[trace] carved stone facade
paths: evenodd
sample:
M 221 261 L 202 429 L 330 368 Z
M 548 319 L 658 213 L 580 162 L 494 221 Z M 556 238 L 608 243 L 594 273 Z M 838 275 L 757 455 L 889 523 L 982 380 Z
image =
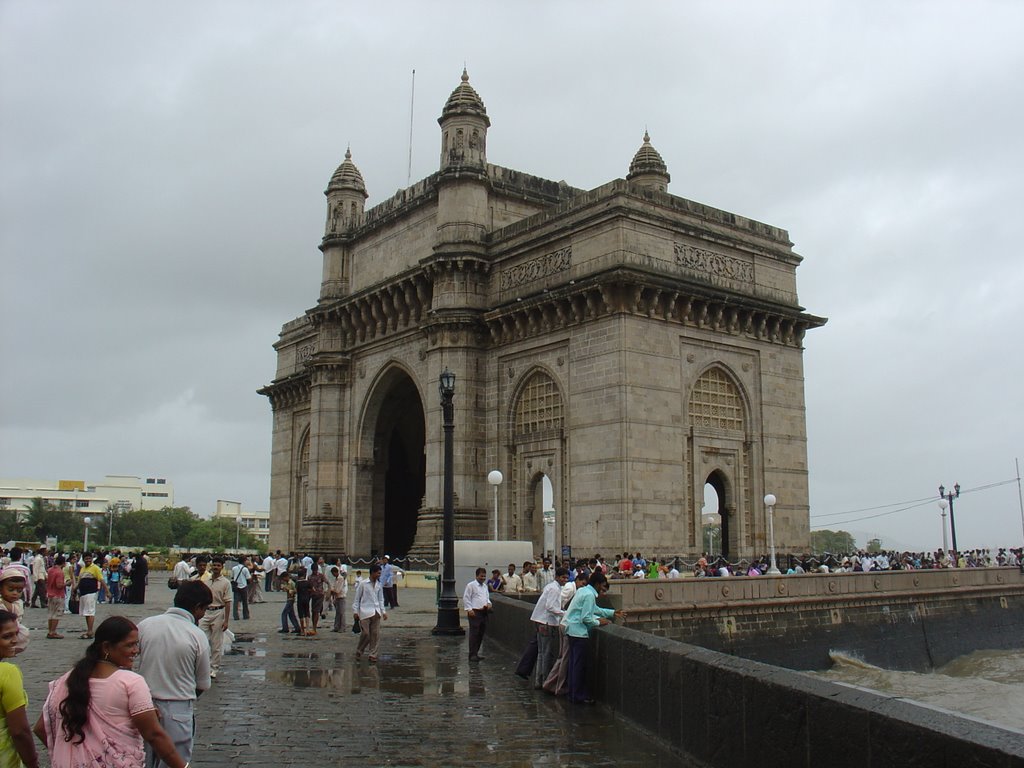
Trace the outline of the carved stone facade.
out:
M 273 407 L 271 547 L 358 556 L 375 553 L 436 559 L 441 531 L 443 437 L 437 379 L 445 366 L 456 373 L 454 470 L 457 538 L 490 538 L 495 535 L 489 469 L 503 471 L 496 536 L 543 542 L 542 477 L 553 489 L 555 550 L 588 555 L 626 550 L 691 556 L 702 551 L 701 514 L 706 483 L 719 491 L 725 553 L 735 558 L 766 551 L 765 492 L 776 494 L 775 537 L 780 550 L 803 549 L 810 543 L 802 357 L 805 332 L 826 322 L 798 305 L 795 274 L 799 262 L 786 231 L 671 195 L 667 169 L 646 135 L 627 176 L 587 192 L 486 162 L 487 109 L 465 75 L 441 112 L 441 170 L 367 211 L 363 178 L 348 153 L 328 185 L 321 290 L 316 305 L 281 329 L 276 379 L 261 390 Z

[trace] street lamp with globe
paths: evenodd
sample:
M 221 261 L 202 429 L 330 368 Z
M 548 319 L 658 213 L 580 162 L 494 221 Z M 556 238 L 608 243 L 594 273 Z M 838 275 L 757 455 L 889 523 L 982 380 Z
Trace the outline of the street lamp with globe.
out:
M 769 528 L 770 558 L 770 566 L 767 572 L 769 574 L 776 575 L 781 574 L 776 563 L 776 555 L 774 538 L 773 519 L 774 507 L 777 501 L 776 496 L 770 493 L 764 496 L 764 503 L 767 508 Z
M 90 516 L 85 516 L 83 520 L 84 524 L 84 540 L 83 553 L 89 552 L 89 547 L 88 543 L 89 537 L 89 527 L 92 521 Z
M 490 472 L 487 476 L 488 483 L 492 485 L 494 493 L 494 532 L 493 537 L 494 541 L 498 541 L 498 487 L 503 481 L 503 475 L 500 471 L 495 469 Z

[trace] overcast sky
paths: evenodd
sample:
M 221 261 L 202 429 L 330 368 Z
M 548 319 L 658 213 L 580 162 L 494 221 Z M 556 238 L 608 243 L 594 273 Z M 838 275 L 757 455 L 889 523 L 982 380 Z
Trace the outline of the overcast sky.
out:
M 797 272 L 801 303 L 830 322 L 805 338 L 812 527 L 841 528 L 901 549 L 941 545 L 936 486 L 959 482 L 964 491 L 1015 478 L 1014 457 L 1024 458 L 1024 262 L 1019 239 L 1024 206 L 1024 2 L 1002 2 L 416 2 L 361 5 L 335 2 L 4 2 L 0 2 L 0 361 L 0 476 L 96 480 L 109 473 L 169 478 L 178 502 L 208 515 L 218 498 L 238 500 L 248 509 L 268 508 L 271 410 L 255 390 L 273 379 L 279 326 L 314 304 L 319 290 L 325 187 L 349 143 L 375 205 L 407 184 L 411 70 L 416 69 L 412 180 L 436 171 L 439 152 L 437 117 L 465 64 L 491 118 L 488 160 L 587 189 L 624 176 L 646 128 L 670 168 L 672 193 L 786 228 L 805 261 Z M 1017 483 L 965 493 L 956 506 L 960 548 L 1022 544 Z M 920 500 L 912 509 L 855 510 Z

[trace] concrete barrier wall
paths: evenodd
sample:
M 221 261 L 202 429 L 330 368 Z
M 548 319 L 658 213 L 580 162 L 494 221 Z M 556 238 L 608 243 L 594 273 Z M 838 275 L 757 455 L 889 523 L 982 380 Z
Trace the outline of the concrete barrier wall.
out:
M 628 612 L 626 625 L 644 632 L 792 669 L 825 669 L 830 666 L 829 651 L 842 651 L 887 669 L 926 671 L 977 649 L 1020 649 L 1024 635 L 1024 577 L 1018 569 L 995 568 L 954 570 L 686 580 L 615 583 L 612 598 L 616 606 Z
M 897 766 L 1019 768 L 1024 762 L 1024 732 L 1010 731 L 868 691 L 815 679 L 802 674 L 618 626 L 609 626 L 594 631 L 591 649 L 592 690 L 597 699 L 656 737 L 691 756 L 715 766 L 775 766 L 815 768 Z M 530 638 L 531 603 L 493 595 L 495 608 L 487 635 L 517 654 Z

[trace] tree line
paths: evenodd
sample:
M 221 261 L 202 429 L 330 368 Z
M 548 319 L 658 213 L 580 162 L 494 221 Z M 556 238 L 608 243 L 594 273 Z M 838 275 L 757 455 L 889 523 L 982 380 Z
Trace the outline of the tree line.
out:
M 157 510 L 120 511 L 109 505 L 103 513 L 90 512 L 89 541 L 92 548 L 111 546 L 125 548 L 158 550 L 178 546 L 194 550 L 213 551 L 234 550 L 236 538 L 236 521 L 226 518 L 202 519 L 188 507 L 167 507 Z M 86 515 L 67 504 L 55 505 L 38 496 L 22 510 L 10 509 L 0 510 L 0 543 L 11 540 L 45 542 L 47 537 L 55 537 L 62 548 L 75 549 L 83 547 Z M 243 528 L 238 534 L 238 544 L 240 549 L 264 551 L 266 546 Z

